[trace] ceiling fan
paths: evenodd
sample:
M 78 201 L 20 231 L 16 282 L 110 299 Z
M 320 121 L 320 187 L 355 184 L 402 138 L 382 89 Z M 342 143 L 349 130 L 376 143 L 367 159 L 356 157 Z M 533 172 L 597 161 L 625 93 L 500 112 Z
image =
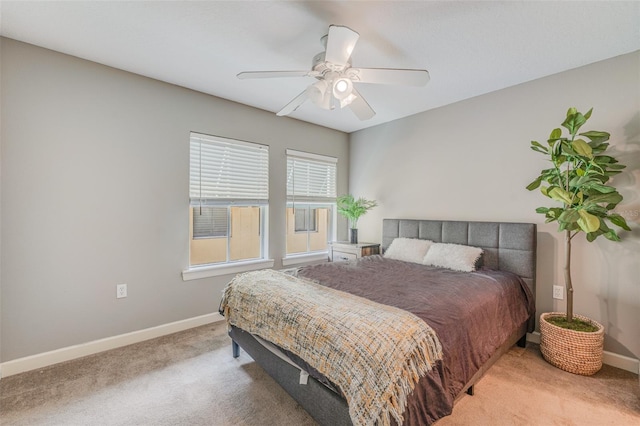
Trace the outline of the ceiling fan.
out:
M 332 111 L 337 105 L 341 108 L 348 106 L 360 120 L 367 120 L 374 116 L 375 112 L 355 88 L 353 83 L 367 83 L 397 85 L 424 86 L 429 80 L 428 70 L 410 69 L 363 68 L 355 68 L 351 66 L 351 55 L 360 35 L 346 26 L 330 25 L 328 33 L 320 39 L 326 50 L 314 56 L 311 70 L 295 71 L 258 71 L 242 72 L 237 75 L 238 79 L 293 77 L 315 77 L 318 81 L 312 84 L 280 110 L 276 115 L 281 116 L 287 115 L 293 112 L 308 99 L 321 108 Z

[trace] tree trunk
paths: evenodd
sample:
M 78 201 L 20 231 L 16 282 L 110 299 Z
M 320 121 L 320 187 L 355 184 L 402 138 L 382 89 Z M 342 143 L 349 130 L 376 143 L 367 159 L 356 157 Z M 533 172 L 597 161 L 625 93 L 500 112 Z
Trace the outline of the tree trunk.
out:
M 573 289 L 571 277 L 571 235 L 569 230 L 565 230 L 565 260 L 564 275 L 567 297 L 567 321 L 570 322 L 573 320 Z

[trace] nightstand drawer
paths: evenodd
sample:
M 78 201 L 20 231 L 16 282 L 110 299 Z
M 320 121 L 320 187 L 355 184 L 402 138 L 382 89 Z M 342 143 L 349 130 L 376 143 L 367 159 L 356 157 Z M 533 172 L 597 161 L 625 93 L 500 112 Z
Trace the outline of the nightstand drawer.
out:
M 334 249 L 333 254 L 333 262 L 342 262 L 352 260 L 354 260 L 358 258 L 357 254 L 344 252 L 336 251 Z

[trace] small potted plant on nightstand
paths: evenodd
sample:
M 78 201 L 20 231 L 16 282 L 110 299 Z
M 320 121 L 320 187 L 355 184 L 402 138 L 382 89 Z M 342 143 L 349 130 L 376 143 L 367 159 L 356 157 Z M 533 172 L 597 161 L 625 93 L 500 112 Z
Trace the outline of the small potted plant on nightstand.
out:
M 607 222 L 625 230 L 630 231 L 625 219 L 612 211 L 624 199 L 609 182 L 611 177 L 619 173 L 625 167 L 612 157 L 605 154 L 610 134 L 602 131 L 590 131 L 578 134 L 579 128 L 591 117 L 592 109 L 583 115 L 574 108 L 570 108 L 562 125 L 569 133 L 568 137 L 563 136 L 560 127 L 551 132 L 546 146 L 536 141 L 531 141 L 531 149 L 544 155 L 551 161 L 551 168 L 542 170 L 540 174 L 526 189 L 533 190 L 539 187 L 544 196 L 561 204 L 557 206 L 536 208 L 537 212 L 545 215 L 547 222 L 558 222 L 560 232 L 565 232 L 565 254 L 564 275 L 567 299 L 566 313 L 544 313 L 540 316 L 541 350 L 543 357 L 554 366 L 573 373 L 585 375 L 595 374 L 602 367 L 604 328 L 600 323 L 583 316 L 573 314 L 573 288 L 571 276 L 571 243 L 573 238 L 583 232 L 590 243 L 601 235 L 612 241 L 620 241 L 618 234 L 608 226 Z
M 349 220 L 350 231 L 350 243 L 358 243 L 357 226 L 358 219 L 368 211 L 377 206 L 377 202 L 373 200 L 368 200 L 362 197 L 357 199 L 351 194 L 347 194 L 337 198 L 337 212 Z

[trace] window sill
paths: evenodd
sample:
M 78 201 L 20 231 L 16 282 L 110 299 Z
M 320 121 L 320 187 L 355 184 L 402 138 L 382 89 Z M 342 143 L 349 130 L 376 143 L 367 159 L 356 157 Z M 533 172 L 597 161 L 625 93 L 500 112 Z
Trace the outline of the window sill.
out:
M 233 264 L 213 265 L 199 267 L 195 267 L 182 271 L 182 275 L 183 281 L 187 281 L 192 280 L 238 273 L 271 268 L 274 266 L 274 259 L 267 259 L 265 260 L 261 260 L 251 261 Z
M 317 253 L 297 255 L 293 255 L 282 259 L 282 265 L 287 266 L 296 265 L 311 262 L 328 261 L 328 253 L 324 252 L 322 253 Z

